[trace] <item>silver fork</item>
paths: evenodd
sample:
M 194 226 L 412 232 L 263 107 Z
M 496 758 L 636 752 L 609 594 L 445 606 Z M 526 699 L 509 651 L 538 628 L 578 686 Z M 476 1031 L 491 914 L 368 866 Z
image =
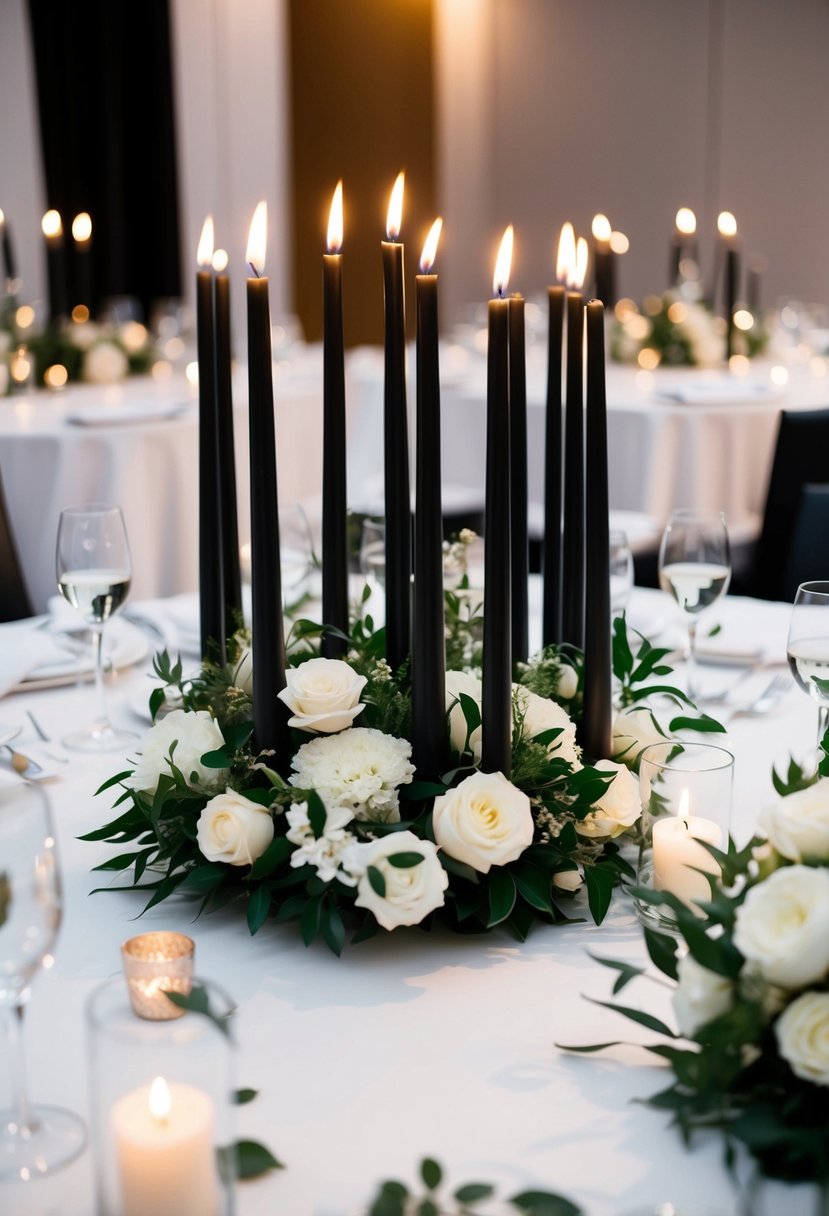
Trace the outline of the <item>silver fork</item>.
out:
M 791 687 L 792 681 L 791 676 L 785 672 L 780 672 L 774 676 L 767 686 L 752 701 L 737 707 L 727 715 L 726 721 L 730 722 L 734 718 L 741 716 L 760 716 L 771 710 L 786 690 Z

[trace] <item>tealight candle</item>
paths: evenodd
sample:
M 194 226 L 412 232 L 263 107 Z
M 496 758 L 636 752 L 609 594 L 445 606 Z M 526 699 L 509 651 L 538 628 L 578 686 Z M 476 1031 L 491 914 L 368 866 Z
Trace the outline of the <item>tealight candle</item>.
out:
M 719 865 L 703 845 L 707 844 L 720 848 L 722 844 L 722 832 L 720 826 L 712 820 L 701 816 L 689 815 L 689 796 L 686 788 L 680 798 L 679 815 L 655 819 L 653 826 L 653 883 L 656 890 L 668 891 L 693 908 L 693 901 L 710 899 L 710 884 L 702 871 L 715 875 L 720 872 Z
M 209 1095 L 194 1086 L 178 1083 L 168 1085 L 161 1076 L 152 1083 L 127 1093 L 114 1104 L 111 1115 L 121 1189 L 121 1216 L 194 1216 L 216 1216 L 221 1208 L 214 1150 L 214 1105 Z
M 171 1002 L 165 994 L 170 991 L 185 994 L 191 992 L 194 961 L 194 943 L 191 938 L 178 933 L 161 931 L 139 935 L 124 942 L 121 948 L 123 965 L 132 1009 L 138 1017 L 158 1021 L 179 1018 L 185 1011 Z

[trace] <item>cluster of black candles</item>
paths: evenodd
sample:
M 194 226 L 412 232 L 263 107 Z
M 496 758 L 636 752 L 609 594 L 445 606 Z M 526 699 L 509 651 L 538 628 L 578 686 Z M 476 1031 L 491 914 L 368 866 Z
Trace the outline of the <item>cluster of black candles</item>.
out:
M 549 287 L 550 324 L 546 454 L 543 644 L 567 641 L 585 650 L 583 746 L 593 759 L 609 755 L 611 718 L 607 463 L 603 304 L 584 301 L 576 287 L 586 270 L 586 249 L 566 224 L 557 274 L 569 284 Z M 436 779 L 445 765 L 446 733 L 437 275 L 431 273 L 442 222 L 436 221 L 427 238 L 416 279 L 416 505 L 412 546 L 405 366 L 404 247 L 400 239 L 404 181 L 401 173 L 392 192 L 382 250 L 385 314 L 384 448 L 386 555 L 386 658 L 393 671 L 411 659 L 413 757 L 421 779 Z M 513 669 L 528 653 L 528 570 L 526 400 L 523 298 L 507 294 L 512 228 L 502 241 L 489 308 L 482 728 L 482 768 L 510 773 Z M 254 744 L 275 751 L 277 765 L 286 754 L 287 711 L 276 695 L 285 685 L 270 317 L 267 279 L 263 277 L 266 222 L 265 204 L 257 206 L 246 255 L 253 274 L 247 283 L 251 514 L 252 646 Z M 198 273 L 200 421 L 200 546 L 203 653 L 222 662 L 232 614 L 240 612 L 226 277 L 205 269 Z M 322 621 L 333 630 L 324 639 L 323 654 L 337 658 L 347 651 L 348 613 L 342 253 L 342 184 L 335 191 L 323 264 L 324 381 Z M 199 261 L 210 265 L 212 229 Z M 566 397 L 562 400 L 562 374 L 566 352 Z

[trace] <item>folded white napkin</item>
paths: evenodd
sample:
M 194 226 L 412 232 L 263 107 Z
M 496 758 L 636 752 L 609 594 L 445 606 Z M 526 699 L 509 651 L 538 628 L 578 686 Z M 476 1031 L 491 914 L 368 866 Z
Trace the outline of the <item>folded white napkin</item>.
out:
M 729 665 L 753 665 L 762 662 L 765 656 L 764 647 L 755 640 L 741 638 L 733 628 L 709 637 L 698 633 L 696 651 L 697 656 L 701 661 Z
M 130 405 L 100 402 L 75 408 L 66 414 L 66 422 L 79 426 L 126 425 L 147 421 L 163 420 L 176 417 L 187 411 L 191 407 L 185 402 L 146 403 Z
M 155 634 L 169 652 L 174 655 L 180 652 L 185 655 L 199 656 L 201 647 L 200 634 L 199 600 L 198 593 L 186 593 L 171 598 L 140 601 L 129 606 L 127 613 L 129 619 L 137 624 L 147 626 L 150 632 Z
M 41 617 L 0 625 L 0 697 L 5 695 L 39 668 L 47 664 L 71 662 L 71 658 L 59 641 L 43 627 L 43 618 Z
M 728 404 L 762 402 L 774 400 L 780 397 L 780 390 L 765 384 L 724 376 L 712 376 L 679 382 L 670 387 L 659 388 L 657 396 L 665 400 L 687 404 Z

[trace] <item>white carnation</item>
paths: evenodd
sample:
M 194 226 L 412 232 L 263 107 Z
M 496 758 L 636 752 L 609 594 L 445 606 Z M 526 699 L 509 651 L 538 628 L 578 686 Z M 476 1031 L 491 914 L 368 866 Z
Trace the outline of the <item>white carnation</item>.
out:
M 326 807 L 326 818 L 323 833 L 316 838 L 309 819 L 307 802 L 292 804 L 285 817 L 290 826 L 286 836 L 288 840 L 298 846 L 290 860 L 291 867 L 297 868 L 305 864 L 310 864 L 316 869 L 320 879 L 326 883 L 338 878 L 347 885 L 356 885 L 356 879 L 340 868 L 344 853 L 356 838 L 346 828 L 353 818 L 352 812 L 346 807 Z
M 192 787 L 208 789 L 226 785 L 229 769 L 206 768 L 201 763 L 202 756 L 223 746 L 225 741 L 218 725 L 207 711 L 187 711 L 177 708 L 155 723 L 144 738 L 134 772 L 126 782 L 132 788 L 155 794 L 160 774 L 170 774 L 170 749 L 175 744 L 172 761 Z
M 407 741 L 393 737 L 375 729 L 358 727 L 333 735 L 317 737 L 299 748 L 292 761 L 295 772 L 290 778 L 291 784 L 299 788 L 316 790 L 327 806 L 348 808 L 356 819 L 380 822 L 398 822 L 400 818 L 398 804 L 398 787 L 411 782 L 415 770 L 410 761 L 412 747 Z

